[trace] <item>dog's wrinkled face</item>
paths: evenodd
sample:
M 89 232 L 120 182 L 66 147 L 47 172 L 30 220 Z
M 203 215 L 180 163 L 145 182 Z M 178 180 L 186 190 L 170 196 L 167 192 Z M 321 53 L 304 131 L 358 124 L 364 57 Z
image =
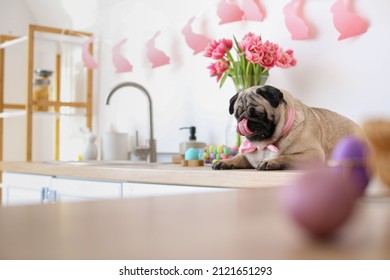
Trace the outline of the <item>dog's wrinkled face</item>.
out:
M 261 141 L 272 137 L 275 131 L 276 125 L 279 118 L 277 114 L 280 114 L 279 106 L 281 102 L 284 102 L 283 97 L 283 93 L 278 89 L 268 85 L 263 86 L 256 86 L 241 91 L 231 98 L 230 102 L 229 113 L 234 115 L 237 120 L 237 132 L 245 137 L 250 141 Z

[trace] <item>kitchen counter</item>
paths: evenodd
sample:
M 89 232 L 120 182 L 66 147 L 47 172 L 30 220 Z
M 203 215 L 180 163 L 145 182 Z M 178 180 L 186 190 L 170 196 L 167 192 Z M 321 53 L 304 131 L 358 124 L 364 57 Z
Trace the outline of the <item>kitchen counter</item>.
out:
M 251 188 L 280 186 L 301 172 L 293 171 L 270 171 L 244 170 L 212 170 L 211 166 L 195 167 L 184 167 L 177 164 L 155 163 L 150 164 L 142 163 L 135 163 L 123 164 L 123 162 L 116 164 L 89 163 L 77 162 L 70 163 L 52 162 L 0 162 L 0 169 L 4 172 L 26 173 L 56 176 L 61 177 L 77 178 L 95 180 L 103 180 L 127 182 L 152 183 L 159 184 L 184 185 L 216 187 Z
M 310 237 L 293 223 L 283 210 L 279 202 L 279 194 L 282 188 L 259 188 L 213 193 L 205 193 L 177 196 L 71 203 L 66 203 L 0 208 L 0 259 L 190 259 L 357 259 L 390 259 L 390 197 L 364 197 L 359 201 L 352 217 L 334 237 L 326 240 L 320 240 Z
M 58 203 L 0 208 L 0 259 L 390 259 L 390 195 L 368 194 L 359 200 L 353 216 L 333 238 L 326 240 L 318 240 L 309 236 L 291 220 L 280 205 L 279 195 L 283 184 L 300 173 L 292 171 L 261 172 L 254 170 L 239 170 L 213 171 L 210 166 L 200 167 L 186 167 L 170 164 L 147 164 L 137 163 L 125 165 L 43 163 L 39 162 L 2 162 L 1 169 L 6 172 L 26 173 L 100 180 L 224 187 L 231 187 L 232 191 L 184 194 L 172 196 L 156 196 L 72 203 Z

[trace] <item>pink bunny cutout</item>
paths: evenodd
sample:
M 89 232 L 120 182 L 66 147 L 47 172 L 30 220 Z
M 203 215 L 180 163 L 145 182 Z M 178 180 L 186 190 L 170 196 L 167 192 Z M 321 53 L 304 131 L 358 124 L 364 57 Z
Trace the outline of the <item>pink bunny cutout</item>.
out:
M 89 51 L 89 47 L 94 41 L 94 36 L 92 36 L 88 38 L 88 40 L 83 43 L 82 44 L 82 59 L 84 66 L 88 68 L 89 69 L 93 69 L 97 68 L 97 64 L 92 56 Z
M 169 64 L 170 60 L 170 59 L 165 53 L 160 50 L 156 49 L 155 45 L 155 41 L 156 37 L 160 35 L 161 31 L 159 31 L 155 33 L 155 35 L 147 42 L 146 46 L 147 52 L 147 56 L 152 65 L 152 68 L 154 68 L 168 64 Z
M 218 23 L 221 25 L 222 24 L 234 22 L 242 20 L 244 13 L 236 4 L 230 4 L 225 0 L 221 0 L 218 4 L 217 9 L 217 13 L 218 17 L 222 20 Z
M 308 23 L 305 20 L 302 14 L 302 10 L 305 0 L 293 0 L 286 4 L 283 10 L 285 17 L 285 24 L 287 28 L 291 35 L 291 39 L 296 40 L 301 40 L 306 39 L 310 37 L 310 31 Z
M 252 21 L 262 21 L 265 17 L 266 13 L 264 8 L 260 0 L 244 0 L 243 4 L 244 18 L 245 20 Z
M 368 28 L 368 22 L 353 11 L 352 0 L 336 0 L 332 6 L 331 11 L 333 14 L 333 21 L 335 28 L 339 31 L 340 35 L 339 34 L 338 40 L 342 40 L 348 38 L 360 35 L 366 32 Z
M 198 53 L 203 52 L 211 40 L 207 37 L 203 35 L 194 33 L 192 30 L 191 24 L 195 19 L 195 17 L 192 17 L 188 22 L 184 28 L 182 30 L 182 34 L 184 35 L 185 39 L 186 42 L 189 47 L 194 50 L 194 55 Z
M 123 45 L 127 42 L 127 39 L 122 39 L 118 44 L 113 47 L 112 52 L 112 60 L 114 65 L 116 69 L 116 73 L 132 72 L 133 67 L 128 61 L 121 53 L 121 49 Z

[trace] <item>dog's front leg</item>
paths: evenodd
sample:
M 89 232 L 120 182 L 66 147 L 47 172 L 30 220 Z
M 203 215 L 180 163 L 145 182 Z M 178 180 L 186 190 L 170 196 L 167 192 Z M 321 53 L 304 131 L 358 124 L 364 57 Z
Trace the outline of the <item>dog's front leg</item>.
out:
M 281 155 L 273 159 L 269 160 L 260 161 L 256 168 L 258 170 L 274 170 L 295 169 L 304 169 L 310 166 L 315 165 L 319 165 L 325 163 L 325 154 L 321 151 L 314 150 L 310 150 L 303 153 L 299 153 L 287 155 Z
M 239 154 L 229 159 L 220 160 L 213 164 L 212 168 L 215 170 L 224 169 L 253 169 L 252 165 L 248 162 L 248 160 L 241 154 Z

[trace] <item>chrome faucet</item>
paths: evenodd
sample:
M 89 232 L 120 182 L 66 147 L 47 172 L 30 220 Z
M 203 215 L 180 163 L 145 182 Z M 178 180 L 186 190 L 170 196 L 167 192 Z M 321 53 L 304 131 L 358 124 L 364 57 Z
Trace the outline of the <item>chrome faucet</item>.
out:
M 153 127 L 153 120 L 152 101 L 150 95 L 146 89 L 141 85 L 137 83 L 133 82 L 124 82 L 119 84 L 112 89 L 107 97 L 106 101 L 106 105 L 109 105 L 110 100 L 113 94 L 118 90 L 124 87 L 133 87 L 138 89 L 143 92 L 146 96 L 148 101 L 149 107 L 149 122 L 150 130 L 149 147 L 147 148 L 136 147 L 136 153 L 139 152 L 146 151 L 148 154 L 148 162 L 157 162 L 156 141 L 154 138 Z

